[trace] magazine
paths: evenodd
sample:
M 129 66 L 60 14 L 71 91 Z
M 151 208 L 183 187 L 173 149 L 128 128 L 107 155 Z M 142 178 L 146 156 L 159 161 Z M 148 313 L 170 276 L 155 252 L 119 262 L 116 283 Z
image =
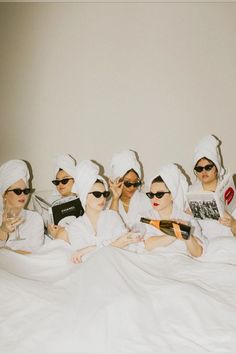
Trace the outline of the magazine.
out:
M 83 215 L 84 211 L 80 200 L 77 196 L 73 196 L 65 197 L 59 199 L 53 200 L 52 196 L 43 195 L 42 193 L 38 193 L 33 196 L 33 202 L 34 208 L 43 218 L 45 227 L 47 228 L 48 224 L 53 224 L 62 226 L 66 226 L 68 224 L 74 219 L 82 215 Z
M 223 217 L 225 211 L 231 213 L 235 209 L 236 205 L 236 191 L 234 182 L 232 176 L 227 174 L 218 186 L 215 192 L 188 192 L 186 196 L 189 206 L 194 217 L 198 219 L 212 219 L 217 220 L 221 217 Z

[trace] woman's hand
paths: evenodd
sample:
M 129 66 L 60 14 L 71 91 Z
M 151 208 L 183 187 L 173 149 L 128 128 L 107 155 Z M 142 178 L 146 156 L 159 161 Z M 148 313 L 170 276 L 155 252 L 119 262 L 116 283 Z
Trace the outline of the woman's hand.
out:
M 2 231 L 6 233 L 11 233 L 15 231 L 16 227 L 22 223 L 24 219 L 18 216 L 14 217 L 7 217 L 7 212 L 4 211 L 2 221 L 2 225 L 0 226 L 1 230 Z
M 176 219 L 172 219 L 174 222 L 186 225 L 188 226 L 189 224 L 186 220 Z M 185 240 L 180 232 L 179 234 L 178 232 L 178 235 L 173 236 L 177 238 L 176 239 L 180 240 L 185 241 Z
M 63 229 L 64 228 L 58 225 L 50 224 L 48 226 L 48 232 L 53 238 L 57 238 L 59 231 Z
M 114 200 L 115 199 L 119 199 L 122 193 L 123 187 L 123 180 L 119 178 L 117 178 L 113 181 L 109 179 L 109 185 L 113 195 Z
M 223 225 L 231 228 L 232 227 L 235 220 L 229 213 L 225 212 L 224 213 L 223 217 L 219 218 L 219 220 L 218 221 Z
M 89 246 L 76 251 L 72 256 L 71 261 L 72 259 L 72 262 L 76 264 L 81 263 L 82 263 L 82 257 L 89 253 L 93 251 L 96 247 L 94 244 L 93 246 Z
M 132 232 L 128 232 L 128 233 L 121 236 L 117 239 L 111 243 L 112 246 L 120 248 L 124 248 L 128 246 L 130 244 L 141 242 L 143 241 L 143 238 L 140 234 Z

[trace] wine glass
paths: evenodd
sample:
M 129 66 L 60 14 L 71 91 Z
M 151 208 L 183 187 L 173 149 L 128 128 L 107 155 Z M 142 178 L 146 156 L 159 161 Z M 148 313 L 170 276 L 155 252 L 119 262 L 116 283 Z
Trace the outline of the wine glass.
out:
M 146 233 L 146 229 L 145 225 L 140 222 L 138 222 L 134 223 L 131 227 L 131 232 L 137 233 L 139 236 L 139 237 L 143 238 L 144 237 Z
M 134 243 L 128 246 L 128 250 L 129 250 L 136 253 L 143 253 L 145 247 L 143 242 L 140 242 L 144 240 L 144 237 L 146 233 L 146 226 L 139 222 L 136 222 L 130 226 L 130 232 L 135 233 L 137 236 L 137 243 Z
M 22 219 L 22 224 L 24 221 L 24 210 L 22 208 L 16 207 L 12 207 L 7 210 L 7 218 L 9 221 L 13 221 L 18 217 Z M 15 238 L 13 240 L 12 238 L 8 241 L 18 241 L 25 240 L 25 238 L 23 238 L 20 236 L 19 227 L 21 225 L 17 225 L 16 227 L 15 225 L 15 231 L 14 229 L 15 234 Z

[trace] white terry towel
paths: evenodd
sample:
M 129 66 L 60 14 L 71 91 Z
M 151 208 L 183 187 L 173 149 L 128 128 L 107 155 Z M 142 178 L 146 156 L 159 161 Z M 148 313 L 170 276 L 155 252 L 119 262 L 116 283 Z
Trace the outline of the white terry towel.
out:
M 99 175 L 99 166 L 94 163 L 90 160 L 83 160 L 77 165 L 76 170 L 76 177 L 74 185 L 72 191 L 79 195 L 82 204 L 84 209 L 85 209 L 87 196 L 94 183 L 95 183 L 97 179 L 102 181 L 104 184 L 106 190 L 108 190 L 108 187 L 106 182 L 103 177 Z
M 207 135 L 199 141 L 199 142 L 195 148 L 194 155 L 194 167 L 201 158 L 205 157 L 213 162 L 217 168 L 218 172 L 218 176 L 222 178 L 225 173 L 225 171 L 223 167 L 222 168 L 221 160 L 219 150 L 219 141 L 212 135 Z
M 68 174 L 74 178 L 75 178 L 75 173 L 76 173 L 75 169 L 76 165 L 76 161 L 68 154 L 64 154 L 60 155 L 57 155 L 55 159 L 54 160 L 54 177 L 55 179 L 58 172 L 60 168 L 61 169 L 68 173 Z
M 27 183 L 30 177 L 28 168 L 25 162 L 21 160 L 9 160 L 0 167 L 0 210 L 2 210 L 3 206 L 3 196 L 8 187 L 22 179 L 27 185 Z
M 185 209 L 186 197 L 185 197 L 188 190 L 188 184 L 186 178 L 175 164 L 171 163 L 161 167 L 158 174 L 150 181 L 150 186 L 154 178 L 160 175 L 168 188 L 170 191 L 173 198 L 173 201 L 178 208 L 184 211 Z
M 131 150 L 124 150 L 119 153 L 115 153 L 112 157 L 110 167 L 110 171 L 109 175 L 112 181 L 119 177 L 123 177 L 130 169 L 133 169 L 138 175 L 140 179 L 141 177 L 141 167 L 139 162 L 136 157 L 135 152 Z

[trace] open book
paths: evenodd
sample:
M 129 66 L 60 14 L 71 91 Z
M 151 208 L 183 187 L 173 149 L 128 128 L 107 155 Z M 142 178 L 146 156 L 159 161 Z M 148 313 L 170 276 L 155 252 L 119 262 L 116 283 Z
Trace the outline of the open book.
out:
M 43 193 L 37 193 L 33 195 L 33 202 L 34 208 L 43 218 L 45 226 L 46 228 L 50 224 L 60 225 L 61 226 L 65 226 L 70 223 L 73 219 L 83 215 L 84 211 L 79 198 L 76 196 L 71 196 L 58 199 L 53 201 L 52 198 L 42 194 Z
M 236 207 L 236 191 L 234 182 L 232 176 L 227 174 L 217 187 L 216 192 L 199 192 L 191 191 L 187 193 L 186 197 L 190 208 L 194 217 L 198 219 L 213 219 L 217 220 L 222 217 L 225 211 L 231 213 Z

